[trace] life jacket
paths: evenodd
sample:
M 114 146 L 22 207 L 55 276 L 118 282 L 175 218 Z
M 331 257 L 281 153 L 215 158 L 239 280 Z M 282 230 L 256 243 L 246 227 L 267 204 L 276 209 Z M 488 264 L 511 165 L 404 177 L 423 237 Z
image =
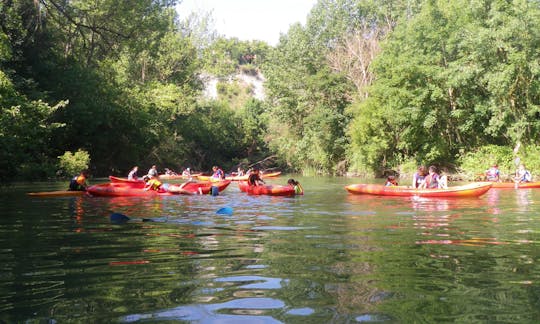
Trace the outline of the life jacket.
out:
M 523 170 L 523 172 L 519 172 L 519 174 L 518 174 L 520 178 L 519 179 L 520 182 L 530 182 L 532 179 L 531 173 L 527 170 Z
M 153 190 L 158 191 L 162 185 L 162 184 L 159 180 L 155 179 L 150 179 L 147 184 L 149 184 L 151 190 Z
M 434 189 L 438 188 L 439 176 L 438 174 L 434 173 L 433 174 L 426 176 L 425 180 L 426 182 L 426 188 L 430 189 Z
M 427 176 L 420 175 L 418 172 L 414 174 L 413 179 L 414 177 L 415 188 L 417 188 L 425 181 L 426 177 Z
M 74 191 L 81 191 L 85 190 L 86 178 L 84 175 L 80 174 L 80 175 L 75 176 L 70 180 L 69 189 L 69 190 Z
M 224 172 L 220 169 L 218 169 L 213 173 L 212 178 L 221 179 L 225 178 L 224 177 Z
M 499 169 L 495 168 L 491 168 L 487 170 L 486 175 L 488 179 L 489 180 L 493 180 L 497 179 L 500 173 Z

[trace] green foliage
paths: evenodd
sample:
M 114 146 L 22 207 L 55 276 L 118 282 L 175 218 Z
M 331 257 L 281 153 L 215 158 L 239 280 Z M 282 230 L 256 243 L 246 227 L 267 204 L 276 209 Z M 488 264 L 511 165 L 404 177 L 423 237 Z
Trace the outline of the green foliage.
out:
M 71 176 L 78 174 L 83 170 L 87 170 L 90 164 L 90 156 L 88 152 L 80 149 L 73 153 L 71 151 L 67 151 L 62 155 L 58 157 L 58 168 L 62 171 L 64 175 Z
M 386 163 L 404 158 L 415 157 L 423 161 L 452 161 L 462 152 L 467 152 L 486 145 L 510 145 L 518 140 L 536 142 L 538 129 L 537 113 L 540 102 L 538 95 L 538 43 L 531 39 L 538 39 L 539 7 L 524 6 L 522 2 L 509 6 L 501 7 L 492 2 L 493 6 L 477 6 L 465 1 L 450 2 L 431 1 L 423 3 L 420 11 L 407 19 L 401 20 L 389 36 L 373 66 L 377 79 L 369 90 L 370 99 L 358 104 L 354 111 L 355 117 L 350 128 L 351 139 L 357 160 L 356 164 L 364 163 L 374 168 L 384 168 Z
M 514 156 L 512 148 L 507 146 L 487 145 L 480 148 L 472 152 L 469 152 L 459 157 L 460 165 L 463 173 L 469 180 L 482 179 L 482 178 L 486 170 L 494 164 L 497 164 L 501 173 L 501 178 L 509 178 L 514 174 L 516 167 L 514 161 Z
M 264 63 L 267 55 L 270 49 L 266 43 L 258 41 L 241 41 L 235 38 L 229 39 L 221 37 L 216 40 L 205 50 L 203 55 L 204 69 L 206 72 L 219 77 L 226 77 L 231 75 L 238 71 L 243 66 L 248 65 L 251 70 Z M 244 69 L 248 69 L 246 66 Z
M 27 176 L 31 179 L 50 175 L 52 170 L 48 170 L 44 167 L 49 165 L 50 159 L 51 136 L 54 130 L 64 125 L 50 122 L 51 117 L 58 109 L 67 103 L 61 102 L 55 106 L 51 106 L 40 100 L 35 101 L 31 100 L 16 90 L 12 80 L 0 69 L 0 148 L 0 180 L 11 180 L 17 176 Z M 26 172 L 30 166 L 36 167 L 33 172 Z

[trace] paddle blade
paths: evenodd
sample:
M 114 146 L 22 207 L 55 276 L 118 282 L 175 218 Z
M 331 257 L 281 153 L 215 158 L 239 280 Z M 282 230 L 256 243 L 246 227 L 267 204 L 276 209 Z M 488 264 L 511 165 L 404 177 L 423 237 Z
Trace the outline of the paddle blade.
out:
M 130 220 L 131 219 L 127 216 L 123 214 L 119 213 L 112 213 L 110 216 L 110 221 L 114 223 L 124 223 Z
M 216 214 L 227 215 L 232 215 L 233 213 L 233 209 L 234 208 L 226 206 L 228 207 L 223 207 L 217 210 L 216 213 Z

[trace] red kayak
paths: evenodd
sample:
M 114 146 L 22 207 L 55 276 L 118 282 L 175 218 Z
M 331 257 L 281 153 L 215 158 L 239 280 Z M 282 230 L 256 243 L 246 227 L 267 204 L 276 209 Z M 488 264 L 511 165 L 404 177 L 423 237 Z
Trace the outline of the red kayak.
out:
M 496 189 L 503 188 L 516 188 L 515 183 L 513 182 L 493 182 L 492 188 L 498 188 Z M 540 188 L 540 182 L 523 182 L 518 184 L 517 189 L 519 189 L 524 188 L 522 189 L 531 188 Z
M 111 182 L 122 183 L 126 183 L 131 184 L 136 186 L 138 184 L 143 183 L 144 185 L 144 181 L 140 178 L 136 180 L 130 180 L 126 178 L 121 177 L 109 176 L 109 178 Z M 177 180 L 188 179 L 190 178 L 186 176 L 176 175 L 159 175 L 159 180 Z M 191 178 L 197 178 L 200 173 L 196 174 L 191 175 Z
M 87 192 L 95 196 L 119 197 L 126 196 L 149 196 L 166 195 L 164 196 L 186 193 L 198 194 L 200 189 L 201 194 L 209 194 L 213 185 L 217 187 L 220 193 L 232 182 L 228 180 L 217 182 L 197 182 L 189 183 L 182 188 L 178 185 L 169 185 L 169 191 L 143 190 L 143 187 L 135 187 L 129 184 L 113 182 L 95 185 L 87 188 Z
M 113 176 L 109 176 L 110 181 L 114 183 L 121 183 L 130 185 L 137 188 L 143 188 L 145 183 L 142 179 L 132 180 L 130 180 L 126 178 L 117 177 Z
M 248 185 L 247 181 L 239 181 L 238 186 L 240 190 L 249 194 L 250 195 L 261 195 L 284 196 L 294 196 L 295 192 L 294 188 L 290 186 L 274 185 L 266 185 L 252 186 Z
M 465 185 L 451 187 L 444 189 L 417 189 L 405 186 L 387 186 L 375 184 L 353 184 L 345 187 L 346 190 L 354 194 L 363 194 L 387 196 L 407 196 L 430 197 L 444 197 L 448 198 L 457 197 L 477 197 L 487 192 L 492 186 L 492 182 L 478 182 Z

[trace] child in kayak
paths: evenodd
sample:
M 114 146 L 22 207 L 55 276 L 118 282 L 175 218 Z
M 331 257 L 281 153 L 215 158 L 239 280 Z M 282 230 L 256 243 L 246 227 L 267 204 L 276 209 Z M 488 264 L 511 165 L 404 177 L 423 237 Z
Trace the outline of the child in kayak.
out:
M 79 175 L 72 178 L 69 184 L 69 191 L 86 191 L 88 184 L 87 185 L 88 172 L 87 170 L 83 170 Z
M 287 182 L 288 185 L 294 188 L 296 196 L 297 195 L 303 195 L 304 192 L 302 187 L 299 182 L 291 178 Z
M 137 171 L 138 173 L 138 166 L 134 166 L 130 172 L 129 172 L 128 176 L 128 180 L 138 180 Z
M 396 176 L 390 175 L 387 177 L 387 181 L 385 185 L 386 186 L 398 186 L 398 183 L 395 177 Z
M 424 183 L 418 188 L 425 189 L 446 189 L 447 187 L 447 176 L 445 175 L 441 175 L 439 169 L 435 166 L 433 165 L 429 167 L 428 172 L 429 172 L 425 179 Z
M 421 165 L 423 166 L 419 166 L 417 171 L 413 176 L 412 187 L 415 188 L 420 188 L 423 184 L 425 180 L 425 178 L 428 174 L 427 170 L 426 170 L 425 166 Z
M 493 164 L 485 173 L 487 181 L 498 182 L 500 182 L 500 171 L 497 164 Z
M 526 169 L 524 164 L 520 164 L 517 170 L 516 171 L 514 181 L 516 184 L 516 185 L 520 183 L 527 182 L 531 182 L 532 180 L 532 176 L 530 172 Z
M 248 185 L 251 186 L 256 186 L 260 185 L 265 184 L 265 183 L 260 176 L 259 170 L 257 168 L 253 168 L 253 169 L 250 173 L 248 179 Z
M 143 189 L 144 191 L 153 190 L 159 192 L 168 192 L 182 194 L 194 194 L 193 192 L 183 189 L 186 185 L 193 181 L 188 181 L 179 186 L 175 185 L 171 185 L 168 183 L 162 183 L 155 177 L 146 175 L 142 178 L 145 181 L 145 185 Z M 199 193 L 201 193 L 199 189 Z

